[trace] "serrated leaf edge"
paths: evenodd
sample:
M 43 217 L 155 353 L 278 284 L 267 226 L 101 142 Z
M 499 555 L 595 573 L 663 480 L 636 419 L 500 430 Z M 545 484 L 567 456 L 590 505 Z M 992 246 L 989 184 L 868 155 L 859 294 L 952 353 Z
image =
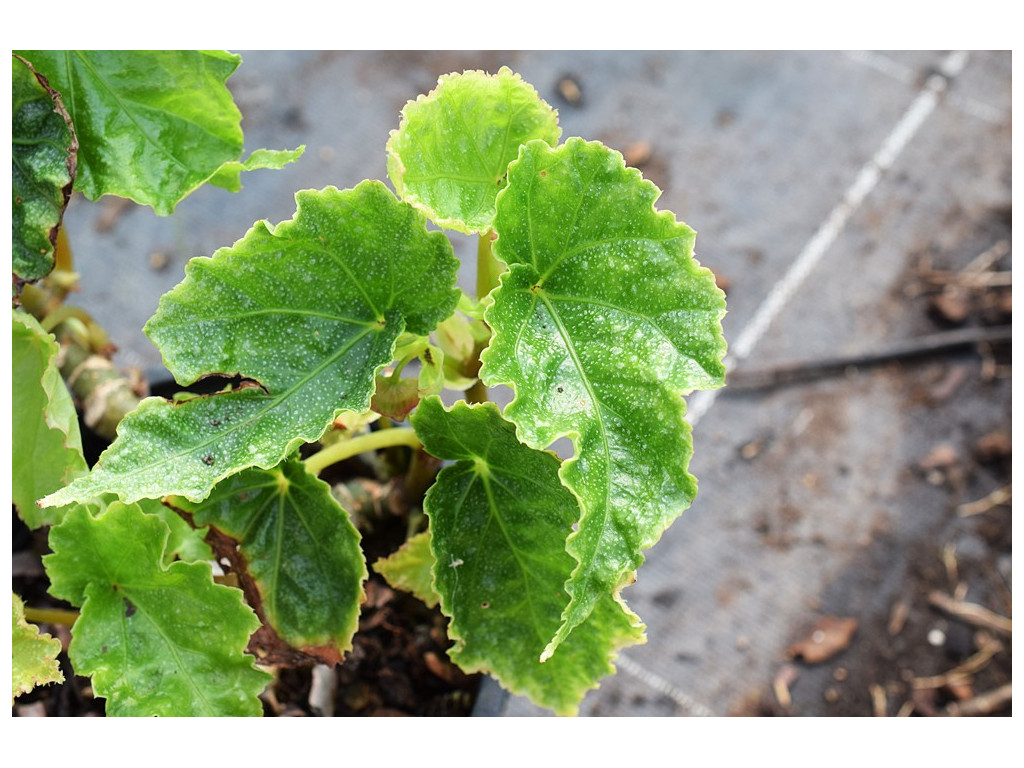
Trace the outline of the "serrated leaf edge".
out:
M 419 94 L 416 99 L 407 101 L 400 113 L 401 118 L 398 128 L 391 130 L 386 144 L 387 168 L 388 176 L 392 183 L 399 198 L 421 211 L 432 221 L 443 229 L 448 229 L 465 234 L 485 234 L 491 227 L 473 228 L 457 217 L 443 218 L 428 204 L 422 201 L 419 196 L 406 189 L 404 182 L 406 168 L 394 146 L 403 129 L 408 125 L 409 117 L 407 110 L 414 110 L 433 99 L 449 81 L 468 77 L 494 78 L 511 76 L 511 80 L 520 82 L 535 93 L 539 101 L 551 109 L 560 137 L 562 128 L 558 124 L 558 111 L 542 99 L 536 88 L 507 66 L 503 64 L 495 75 L 480 69 L 452 72 L 440 76 L 435 87 L 426 94 Z
M 644 178 L 640 170 L 626 165 L 623 154 L 599 141 L 588 141 L 578 137 L 570 137 L 563 144 L 553 148 L 541 140 L 532 140 L 521 145 L 517 159 L 509 164 L 509 178 L 512 174 L 512 167 L 520 162 L 529 145 L 540 143 L 548 153 L 563 151 L 574 145 L 599 146 L 609 151 L 626 173 L 654 193 L 650 201 L 650 208 L 656 218 L 669 219 L 676 224 L 680 223 L 672 211 L 657 209 L 656 203 L 663 192 L 651 181 Z M 571 551 L 570 546 L 578 535 L 578 530 L 567 536 L 566 549 L 578 562 L 564 587 L 571 598 L 563 614 L 563 624 L 541 655 L 541 662 L 550 659 L 560 645 L 578 624 L 570 626 L 566 623 L 574 597 L 570 584 L 585 566 Z M 578 430 L 567 430 L 554 438 L 565 437 L 573 443 L 574 456 L 563 462 L 558 471 L 560 481 L 576 498 L 581 510 L 581 517 L 587 514 L 584 501 L 566 479 L 565 474 L 579 459 L 578 442 L 581 436 Z M 481 378 L 489 386 L 504 384 L 512 389 L 513 397 L 505 407 L 506 410 L 519 401 L 519 393 L 515 381 L 494 379 L 487 376 L 487 359 L 492 348 L 490 344 L 481 354 Z M 636 582 L 637 569 L 623 574 L 618 584 L 613 588 L 612 595 L 627 614 L 636 617 L 641 628 L 644 624 L 627 605 L 621 593 L 627 587 Z M 671 514 L 670 520 L 645 543 L 637 554 L 639 567 L 645 560 L 643 553 L 657 542 L 671 523 L 687 509 L 688 505 Z M 678 401 L 679 420 L 692 446 L 692 430 L 685 418 L 686 408 L 683 396 L 692 393 L 694 389 L 677 391 Z M 525 439 L 519 424 L 509 419 L 514 426 L 517 438 L 524 444 L 539 450 L 545 450 L 549 446 L 538 446 Z M 726 354 L 727 346 L 724 335 L 720 335 L 717 358 L 721 363 Z M 690 256 L 698 269 L 714 280 L 711 270 L 701 265 L 694 254 Z M 512 187 L 511 183 L 497 193 L 495 205 L 496 210 L 501 199 Z M 511 271 L 507 270 L 499 277 L 499 288 L 503 286 Z M 485 309 L 484 319 L 490 325 L 490 315 L 494 302 Z M 724 373 L 720 381 L 706 389 L 716 389 L 725 385 Z M 697 480 L 688 470 L 688 465 L 684 470 L 697 488 Z M 723 309 L 718 319 L 720 323 L 727 311 Z M 725 295 L 715 284 L 715 290 Z M 501 242 L 499 231 L 496 242 Z

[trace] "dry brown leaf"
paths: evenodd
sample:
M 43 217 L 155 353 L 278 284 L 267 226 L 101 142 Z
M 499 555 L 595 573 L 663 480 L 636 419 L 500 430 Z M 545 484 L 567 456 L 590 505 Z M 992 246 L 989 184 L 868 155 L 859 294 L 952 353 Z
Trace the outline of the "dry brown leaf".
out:
M 801 658 L 809 664 L 819 663 L 832 657 L 848 646 L 858 625 L 857 619 L 828 616 L 823 616 L 815 625 L 807 637 L 789 647 L 787 654 L 791 658 Z

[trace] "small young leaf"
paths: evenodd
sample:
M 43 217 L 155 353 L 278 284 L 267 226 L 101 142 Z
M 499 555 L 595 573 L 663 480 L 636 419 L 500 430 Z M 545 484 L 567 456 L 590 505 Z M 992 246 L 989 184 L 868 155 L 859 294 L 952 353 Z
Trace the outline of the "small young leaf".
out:
M 231 192 L 238 192 L 242 187 L 240 173 L 260 169 L 266 169 L 279 170 L 301 157 L 305 150 L 305 144 L 294 150 L 276 150 L 260 149 L 253 152 L 244 162 L 238 161 L 225 163 L 208 181 L 212 185 L 226 189 Z
M 509 185 L 497 201 L 495 254 L 510 266 L 485 315 L 495 334 L 482 359 L 481 378 L 489 385 L 510 384 L 517 395 L 504 412 L 526 444 L 543 449 L 561 436 L 572 437 L 576 456 L 563 464 L 559 476 L 582 503 L 583 513 L 567 549 L 579 563 L 567 588 L 572 596 L 562 628 L 546 652 L 548 656 L 587 615 L 601 596 L 619 592 L 642 561 L 642 551 L 655 543 L 667 525 L 689 505 L 696 492 L 696 480 L 686 471 L 692 448 L 681 394 L 723 385 L 725 344 L 719 327 L 726 305 L 710 271 L 699 266 L 692 256 L 694 231 L 653 207 L 660 190 L 624 165 L 622 156 L 602 145 L 573 138 L 555 150 L 538 141 L 528 143 L 509 170 Z
M 23 600 L 16 594 L 12 593 L 12 706 L 15 697 L 21 694 L 30 692 L 35 686 L 65 681 L 56 658 L 62 649 L 60 641 L 40 632 L 38 627 L 25 621 Z
M 225 82 L 240 64 L 241 57 L 221 51 L 20 51 L 63 97 L 80 142 L 79 171 L 76 187 L 92 200 L 106 194 L 120 195 L 152 207 L 159 215 L 169 215 L 179 201 L 214 176 L 221 185 L 237 183 L 237 172 L 248 168 L 238 163 L 243 147 L 241 115 Z M 292 160 L 287 154 L 264 165 L 268 158 L 253 160 L 253 167 L 281 167 L 273 164 Z M 221 173 L 226 162 L 231 166 Z
M 31 529 L 60 521 L 63 509 L 40 510 L 35 503 L 37 499 L 67 484 L 72 478 L 88 470 L 83 455 L 76 410 L 56 364 L 59 347 L 53 336 L 47 333 L 31 315 L 15 310 L 13 314 L 12 357 L 13 366 L 12 411 L 13 450 L 12 455 L 12 498 L 20 516 Z
M 377 376 L 374 395 L 371 400 L 371 408 L 379 414 L 396 421 L 405 420 L 410 412 L 416 407 L 420 399 L 418 379 L 404 378 L 395 379 L 389 376 Z
M 352 189 L 297 192 L 298 211 L 293 219 L 274 226 L 260 221 L 234 247 L 221 249 L 211 258 L 195 258 L 186 266 L 186 279 L 164 297 L 145 330 L 161 349 L 166 366 L 183 386 L 209 373 L 241 374 L 261 384 L 175 404 L 155 398 L 146 399 L 119 424 L 118 437 L 89 475 L 43 500 L 44 504 L 62 504 L 111 490 L 126 501 L 174 494 L 198 502 L 222 479 L 246 467 L 272 468 L 302 443 L 318 440 L 335 416 L 344 410 L 363 412 L 369 407 L 375 375 L 391 360 L 395 341 L 404 329 L 424 336 L 453 311 L 459 293 L 454 287 L 458 263 L 445 234 L 427 231 L 424 216 L 399 200 L 380 182 L 366 181 Z
M 387 557 L 378 559 L 373 565 L 373 569 L 387 580 L 388 584 L 393 587 L 410 593 L 432 608 L 438 604 L 439 597 L 433 585 L 433 569 L 435 560 L 430 548 L 431 537 L 429 530 L 410 537 L 398 550 Z
M 584 694 L 614 669 L 610 659 L 623 647 L 644 642 L 642 624 L 608 593 L 596 597 L 591 617 L 573 633 L 554 657 L 542 664 L 539 657 L 559 627 L 567 598 L 563 586 L 575 563 L 565 550 L 565 542 L 578 513 L 578 501 L 559 483 L 557 458 L 518 442 L 512 424 L 504 420 L 493 403 L 472 407 L 460 402 L 447 412 L 437 396 L 424 400 L 411 419 L 426 450 L 436 457 L 456 462 L 442 470 L 425 498 L 435 560 L 434 583 L 443 612 L 452 618 L 448 634 L 457 642 L 450 655 L 466 672 L 489 671 L 509 689 L 561 714 L 574 714 Z
M 77 146 L 70 119 L 57 92 L 47 86 L 23 59 L 13 55 L 12 110 L 12 266 L 15 275 L 26 282 L 46 276 L 53 268 L 57 234 L 75 177 Z
M 333 498 L 327 484 L 305 471 L 301 461 L 287 461 L 272 470 L 250 469 L 221 481 L 207 499 L 197 504 L 177 499 L 172 504 L 192 513 L 196 524 L 212 526 L 236 541 L 262 601 L 258 609 L 275 632 L 295 649 L 326 647 L 338 658 L 351 647 L 351 639 L 357 627 L 359 607 L 365 598 L 363 586 L 367 573 L 359 535 L 346 513 Z
M 495 196 L 504 187 L 508 163 L 516 158 L 520 144 L 532 139 L 541 139 L 552 145 L 556 144 L 561 134 L 555 111 L 540 99 L 535 89 L 505 66 L 495 75 L 472 71 L 441 76 L 436 89 L 405 106 L 399 128 L 392 131 L 387 145 L 389 177 L 401 198 L 426 211 L 428 216 L 440 226 L 466 233 L 485 232 L 490 229 L 494 214 Z
M 106 713 L 112 716 L 168 716 L 259 715 L 262 710 L 258 696 L 271 678 L 253 666 L 253 657 L 244 653 L 250 635 L 260 624 L 238 589 L 214 584 L 209 564 L 178 562 L 165 566 L 168 527 L 156 516 L 144 514 L 138 506 L 114 503 L 94 518 L 83 505 L 70 509 L 61 524 L 51 530 L 50 543 L 54 553 L 43 558 L 51 583 L 50 593 L 81 607 L 81 613 L 73 628 L 70 656 L 77 673 L 92 676 L 95 694 L 108 699 Z

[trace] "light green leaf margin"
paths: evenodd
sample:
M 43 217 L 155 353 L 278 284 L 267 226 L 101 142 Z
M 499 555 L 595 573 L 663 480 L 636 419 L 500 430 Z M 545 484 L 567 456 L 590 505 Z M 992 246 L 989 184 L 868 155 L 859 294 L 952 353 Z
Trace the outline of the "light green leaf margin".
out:
M 249 469 L 221 481 L 204 501 L 195 504 L 183 499 L 173 499 L 170 504 L 192 514 L 196 525 L 212 526 L 236 541 L 248 572 L 255 583 L 262 604 L 255 606 L 272 629 L 292 647 L 304 650 L 314 648 L 325 655 L 339 658 L 352 647 L 352 638 L 358 626 L 359 609 L 366 596 L 363 587 L 367 571 L 359 534 L 332 494 L 328 485 L 306 471 L 301 461 L 289 460 L 270 470 Z
M 507 67 L 502 67 L 495 76 L 478 70 L 440 76 L 436 89 L 404 106 L 399 128 L 391 132 L 387 145 L 388 175 L 400 198 L 420 208 L 439 226 L 465 233 L 485 233 L 491 228 L 496 194 L 505 187 L 507 166 L 517 156 L 519 146 L 530 139 L 541 139 L 554 146 L 562 133 L 557 122 L 557 112 L 541 100 L 535 89 Z
M 25 621 L 23 600 L 16 594 L 12 592 L 12 706 L 15 698 L 21 694 L 30 692 L 35 686 L 65 681 L 56 657 L 61 651 L 60 641 L 40 632 L 38 627 Z

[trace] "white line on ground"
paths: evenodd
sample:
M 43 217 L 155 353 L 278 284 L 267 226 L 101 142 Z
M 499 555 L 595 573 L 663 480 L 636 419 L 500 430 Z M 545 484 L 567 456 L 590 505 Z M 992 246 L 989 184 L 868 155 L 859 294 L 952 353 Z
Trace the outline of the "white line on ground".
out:
M 934 110 L 950 79 L 962 71 L 968 60 L 968 52 L 958 51 L 948 55 L 940 65 L 939 72 L 929 77 L 925 85 L 871 159 L 860 170 L 841 200 L 818 228 L 780 280 L 776 282 L 747 325 L 732 345 L 725 362 L 728 371 L 751 353 L 776 317 L 843 230 L 852 216 Z M 691 426 L 695 426 L 716 400 L 720 390 L 698 392 L 691 396 L 687 417 Z
M 877 185 L 882 176 L 892 165 L 935 108 L 949 81 L 962 71 L 968 60 L 968 52 L 956 51 L 947 56 L 940 66 L 939 73 L 932 75 L 872 158 L 860 170 L 841 200 L 815 232 L 784 275 L 773 287 L 730 350 L 725 362 L 727 370 L 732 370 L 736 363 L 749 355 L 796 290 L 841 233 L 851 217 Z M 713 711 L 668 681 L 622 654 L 616 661 L 619 668 L 655 690 L 668 696 L 689 713 L 700 716 L 715 716 Z M 714 403 L 720 390 L 699 391 L 690 397 L 687 419 L 694 427 Z
M 638 679 L 657 691 L 669 697 L 688 714 L 703 717 L 710 717 L 715 716 L 711 709 L 697 701 L 672 684 L 623 655 L 616 660 L 618 668 Z
M 870 51 L 847 51 L 844 55 L 852 61 L 875 70 L 898 82 L 908 85 L 914 85 L 918 80 L 918 75 L 912 68 L 908 67 L 884 54 Z M 964 113 L 993 125 L 1000 125 L 1007 121 L 1008 115 L 1002 110 L 962 93 L 952 93 L 949 97 L 949 103 Z

